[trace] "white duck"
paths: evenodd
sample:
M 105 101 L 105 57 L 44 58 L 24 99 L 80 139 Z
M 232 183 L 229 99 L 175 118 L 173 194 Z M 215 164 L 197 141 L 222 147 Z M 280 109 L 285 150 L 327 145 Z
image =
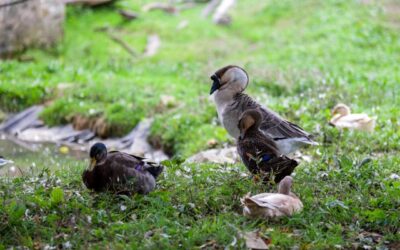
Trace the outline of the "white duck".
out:
M 375 127 L 375 122 L 376 118 L 372 118 L 365 114 L 351 114 L 351 110 L 347 105 L 343 104 L 337 104 L 332 110 L 332 117 L 329 123 L 334 126 L 340 128 L 344 128 L 355 129 L 363 131 L 372 132 Z
M 244 206 L 243 211 L 243 215 L 254 218 L 272 218 L 286 216 L 290 216 L 295 213 L 301 211 L 303 207 L 301 200 L 294 194 L 290 190 L 292 184 L 293 178 L 290 176 L 286 176 L 279 184 L 278 193 L 263 193 L 252 196 L 248 194 L 243 198 L 241 200 L 242 205 Z

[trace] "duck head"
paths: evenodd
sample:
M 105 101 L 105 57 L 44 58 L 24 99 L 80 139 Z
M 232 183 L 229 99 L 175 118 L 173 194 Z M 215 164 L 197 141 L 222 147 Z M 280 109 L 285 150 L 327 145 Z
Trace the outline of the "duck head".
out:
M 210 95 L 217 91 L 220 92 L 225 92 L 232 95 L 242 92 L 246 88 L 248 84 L 249 78 L 245 70 L 237 66 L 233 65 L 228 65 L 218 70 L 211 76 L 211 80 L 214 80 L 210 91 Z
M 290 176 L 287 176 L 283 178 L 279 184 L 278 189 L 278 193 L 284 194 L 289 196 L 291 188 L 293 180 L 294 179 Z
M 262 119 L 262 115 L 261 114 L 258 110 L 254 109 L 250 110 L 247 110 L 241 114 L 240 118 L 239 119 L 238 127 L 240 131 L 240 134 L 239 139 L 243 139 L 249 129 L 249 128 L 253 128 L 258 129 L 260 125 Z
M 102 162 L 106 159 L 107 155 L 107 150 L 106 146 L 102 143 L 96 143 L 91 147 L 90 152 L 90 164 L 89 171 L 92 171 L 95 167 L 97 163 L 101 163 Z
M 346 105 L 341 103 L 339 104 L 337 104 L 332 110 L 332 116 L 338 115 L 343 116 L 349 115 L 351 112 L 350 108 Z

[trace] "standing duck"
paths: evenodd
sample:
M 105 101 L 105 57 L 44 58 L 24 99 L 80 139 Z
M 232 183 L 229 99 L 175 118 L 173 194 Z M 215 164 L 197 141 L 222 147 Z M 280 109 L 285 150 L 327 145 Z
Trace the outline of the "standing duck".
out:
M 231 65 L 218 69 L 211 77 L 213 84 L 211 88 L 210 94 L 214 94 L 214 98 L 219 118 L 222 124 L 231 136 L 238 139 L 240 133 L 237 126 L 240 115 L 246 110 L 251 109 L 258 109 L 262 115 L 262 120 L 260 126 L 261 131 L 265 134 L 270 136 L 275 142 L 280 153 L 286 155 L 307 144 L 317 145 L 317 143 L 310 138 L 310 134 L 306 132 L 298 126 L 282 118 L 274 112 L 260 105 L 249 96 L 243 92 L 246 88 L 249 82 L 249 78 L 245 70 L 237 66 Z
M 363 131 L 372 132 L 375 127 L 375 118 L 371 118 L 366 114 L 351 114 L 351 110 L 347 105 L 343 104 L 337 104 L 332 110 L 332 117 L 329 123 L 331 125 L 340 128 L 344 128 L 355 129 Z
M 283 155 L 281 155 L 274 140 L 260 131 L 260 127 L 262 116 L 258 109 L 254 109 L 244 111 L 239 119 L 239 123 L 238 125 L 240 133 L 237 143 L 237 151 L 245 165 L 252 174 L 262 174 L 264 177 L 264 181 L 268 181 L 270 176 L 274 176 L 275 183 L 279 182 L 286 176 L 290 175 L 298 164 L 297 161 L 291 159 Z
M 163 170 L 163 166 L 150 162 L 143 161 L 143 158 L 125 153 L 116 151 L 107 152 L 106 146 L 102 143 L 96 143 L 91 147 L 90 152 L 91 163 L 89 168 L 83 172 L 82 178 L 87 188 L 97 191 L 104 191 L 109 190 L 117 193 L 130 194 L 135 193 L 146 194 L 154 190 L 156 183 L 156 179 Z
M 303 205 L 301 201 L 294 193 L 290 192 L 291 186 L 293 181 L 293 177 L 287 176 L 280 182 L 278 189 L 278 193 L 263 193 L 252 196 L 248 193 L 244 198 L 240 199 L 243 206 L 243 214 L 248 217 L 257 218 L 270 218 L 286 216 L 290 216 L 297 212 L 302 211 Z

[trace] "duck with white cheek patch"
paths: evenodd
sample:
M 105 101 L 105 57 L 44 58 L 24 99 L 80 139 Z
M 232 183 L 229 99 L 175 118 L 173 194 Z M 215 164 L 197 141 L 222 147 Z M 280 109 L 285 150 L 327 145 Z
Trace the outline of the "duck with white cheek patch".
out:
M 243 112 L 249 109 L 255 109 L 259 110 L 262 116 L 262 120 L 260 126 L 260 130 L 274 140 L 281 154 L 286 155 L 305 145 L 319 145 L 310 138 L 310 134 L 297 125 L 290 122 L 282 118 L 277 114 L 267 108 L 260 105 L 244 92 L 249 82 L 249 78 L 245 70 L 237 66 L 229 65 L 218 70 L 211 77 L 213 84 L 210 92 L 213 96 L 220 121 L 231 136 L 238 140 L 240 132 L 237 125 L 240 117 Z

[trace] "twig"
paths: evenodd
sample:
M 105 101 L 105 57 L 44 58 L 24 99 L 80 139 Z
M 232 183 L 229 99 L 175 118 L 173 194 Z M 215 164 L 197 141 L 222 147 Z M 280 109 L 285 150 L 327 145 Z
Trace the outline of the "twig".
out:
M 64 4 L 85 4 L 90 6 L 94 6 L 98 5 L 107 4 L 112 2 L 115 0 L 63 0 Z
M 119 14 L 126 20 L 130 21 L 138 18 L 139 17 L 138 14 L 128 10 L 119 10 Z
M 136 51 L 132 48 L 124 41 L 120 38 L 114 35 L 115 34 L 108 33 L 108 34 L 111 38 L 114 41 L 122 46 L 131 56 L 136 57 L 137 55 Z

